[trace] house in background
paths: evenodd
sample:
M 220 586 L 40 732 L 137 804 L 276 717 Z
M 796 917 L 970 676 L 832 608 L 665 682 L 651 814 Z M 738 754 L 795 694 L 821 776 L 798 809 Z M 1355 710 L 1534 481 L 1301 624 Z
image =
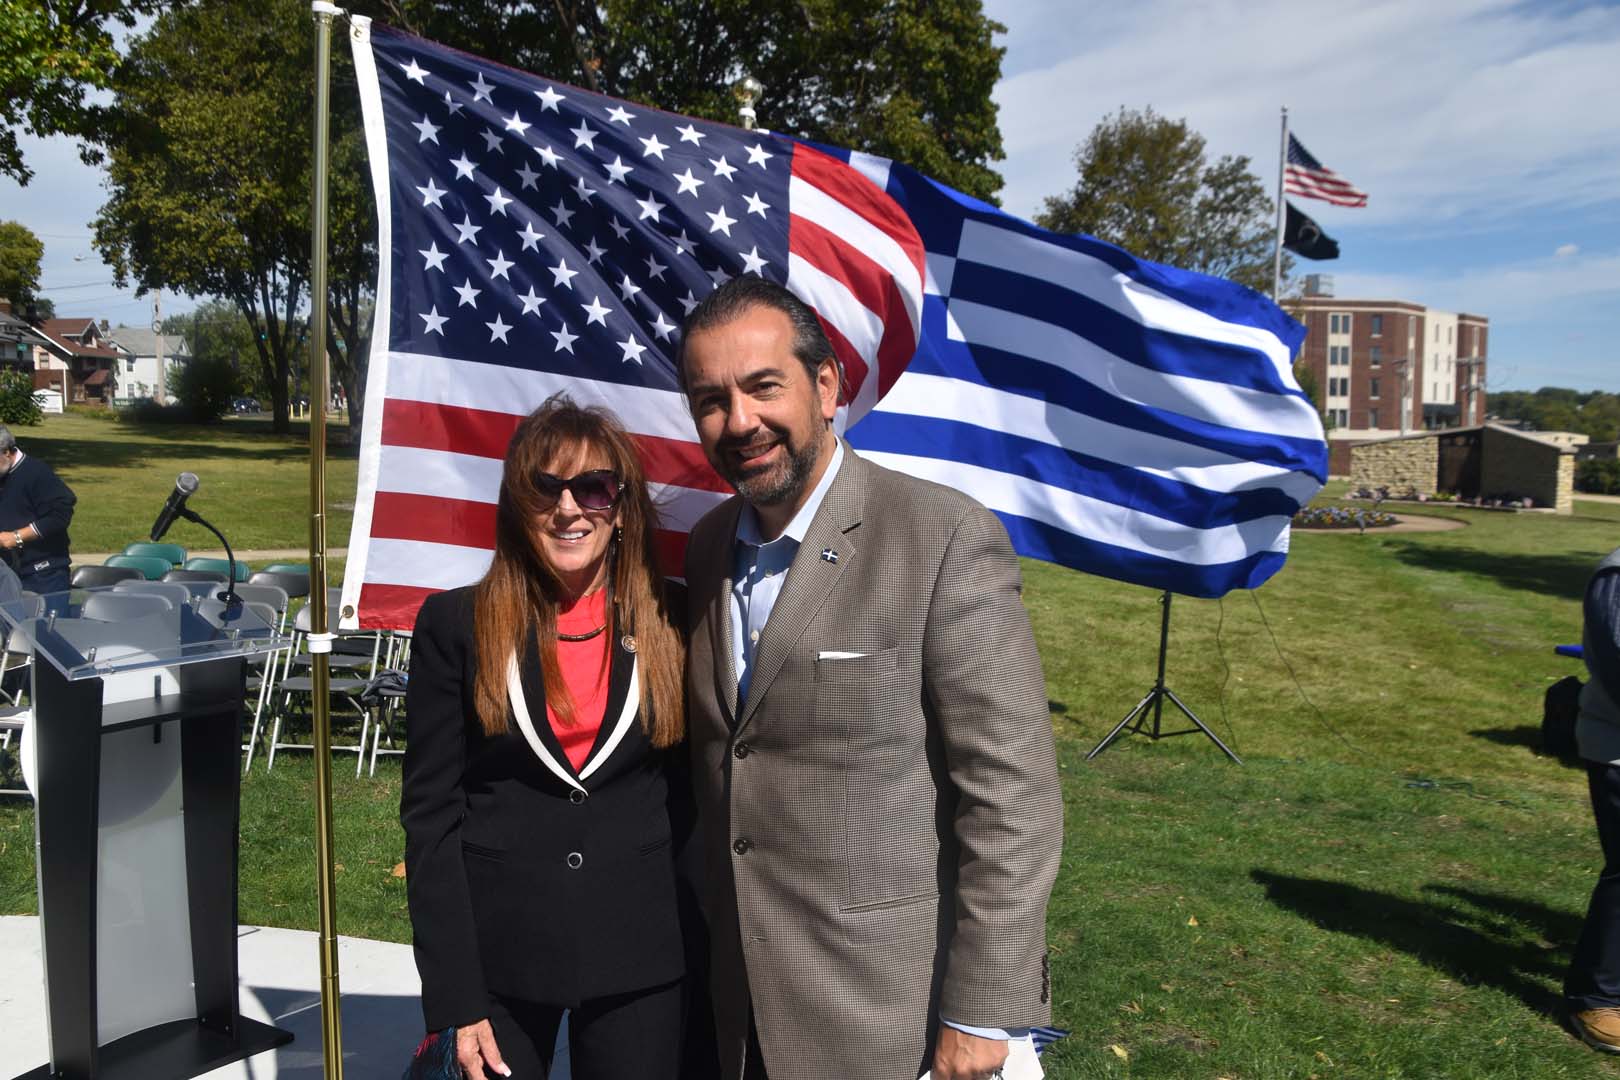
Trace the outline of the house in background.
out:
M 104 340 L 125 353 L 120 363 L 119 400 L 149 398 L 160 404 L 167 404 L 172 398 L 169 388 L 169 375 L 190 359 L 189 348 L 184 338 L 176 335 L 164 335 L 147 328 L 118 326 L 104 332 Z M 162 360 L 161 370 L 159 363 L 160 349 Z
M 110 406 L 117 391 L 119 376 L 118 368 L 124 353 L 106 342 L 103 335 L 105 329 L 89 318 L 56 318 L 44 320 L 35 328 L 46 344 L 34 348 L 34 385 L 36 389 L 52 389 L 61 393 L 64 403 Z
M 16 370 L 31 374 L 33 369 L 33 356 L 36 348 L 45 346 L 49 343 L 23 319 L 11 313 L 9 302 L 0 301 L 0 370 Z

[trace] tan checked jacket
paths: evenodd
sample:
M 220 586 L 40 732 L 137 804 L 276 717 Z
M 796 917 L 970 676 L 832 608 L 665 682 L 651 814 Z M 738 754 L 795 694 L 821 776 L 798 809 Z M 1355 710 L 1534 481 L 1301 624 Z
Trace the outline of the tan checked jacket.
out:
M 1050 1021 L 1044 913 L 1061 854 L 1062 804 L 1043 674 L 1021 593 L 1019 567 L 1000 521 L 967 496 L 863 461 L 846 446 L 845 459 L 803 541 L 756 649 L 749 699 L 736 706 L 728 604 L 739 501 L 736 497 L 709 513 L 691 533 L 687 559 L 691 624 L 688 689 L 695 787 L 702 817 L 713 954 L 712 983 L 723 1077 L 740 1076 L 752 1008 L 771 1080 L 913 1080 L 928 1066 L 939 1015 L 970 1026 L 1023 1027 Z

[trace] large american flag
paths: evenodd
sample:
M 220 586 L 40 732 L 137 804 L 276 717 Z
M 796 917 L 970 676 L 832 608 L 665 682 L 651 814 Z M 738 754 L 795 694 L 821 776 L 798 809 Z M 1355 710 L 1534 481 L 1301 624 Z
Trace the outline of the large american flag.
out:
M 1285 191 L 1307 197 L 1319 199 L 1344 207 L 1363 207 L 1367 205 L 1367 194 L 1324 166 L 1290 133 L 1285 171 Z
M 689 527 L 730 491 L 705 463 L 674 372 L 682 317 L 720 281 L 753 272 L 783 283 L 816 308 L 848 372 L 841 420 L 862 456 L 969 491 L 1002 517 L 1020 553 L 1131 581 L 1206 596 L 1260 583 L 1283 563 L 1291 513 L 1321 486 L 1327 458 L 1316 413 L 1292 379 L 1289 362 L 1304 330 L 1268 301 L 1233 284 L 1140 261 L 1096 240 L 1050 234 L 881 158 L 674 115 L 522 73 L 359 18 L 352 38 L 379 214 L 380 267 L 359 481 L 343 598 L 364 627 L 407 627 L 427 593 L 476 580 L 488 564 L 502 456 L 517 421 L 554 391 L 613 408 L 637 438 L 664 517 L 660 554 L 677 575 Z

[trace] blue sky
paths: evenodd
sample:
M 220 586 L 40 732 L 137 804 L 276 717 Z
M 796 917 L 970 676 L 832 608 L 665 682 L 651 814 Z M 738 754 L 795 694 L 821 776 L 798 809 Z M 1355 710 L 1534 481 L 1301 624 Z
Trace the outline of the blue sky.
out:
M 1008 158 L 1000 164 L 1005 208 L 1027 217 L 1074 182 L 1073 152 L 1099 120 L 1122 105 L 1185 119 L 1208 140 L 1210 155 L 1246 154 L 1269 186 L 1275 183 L 1279 106 L 1289 106 L 1292 130 L 1318 159 L 1369 193 L 1369 207 L 1355 210 L 1295 199 L 1342 247 L 1342 259 L 1313 266 L 1335 275 L 1338 296 L 1406 300 L 1491 318 L 1490 390 L 1560 385 L 1620 392 L 1620 12 L 1617 4 L 1438 0 L 1320 6 L 1280 0 L 1139 0 L 1135 3 L 1077 5 L 1071 0 L 986 0 L 987 13 L 1007 26 L 1003 79 L 995 91 Z M 90 248 L 88 224 L 103 199 L 99 172 L 83 165 L 67 140 L 24 140 L 37 179 L 26 189 L 0 179 L 0 218 L 25 221 L 47 244 L 42 284 L 61 312 L 145 325 L 152 301 L 111 287 L 111 273 Z M 187 310 L 196 302 L 171 296 L 164 299 L 165 315 Z

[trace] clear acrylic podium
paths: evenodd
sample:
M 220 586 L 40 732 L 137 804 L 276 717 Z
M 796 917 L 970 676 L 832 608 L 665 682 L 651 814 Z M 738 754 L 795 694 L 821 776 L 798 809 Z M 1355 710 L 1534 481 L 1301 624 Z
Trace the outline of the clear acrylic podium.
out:
M 236 943 L 240 753 L 246 661 L 285 644 L 272 626 L 246 606 L 213 599 L 221 585 L 128 584 L 32 597 L 0 606 L 12 651 L 33 653 L 32 719 L 24 735 L 36 805 L 37 876 L 51 1061 L 17 1079 L 188 1078 L 292 1040 L 291 1033 L 240 1016 Z

